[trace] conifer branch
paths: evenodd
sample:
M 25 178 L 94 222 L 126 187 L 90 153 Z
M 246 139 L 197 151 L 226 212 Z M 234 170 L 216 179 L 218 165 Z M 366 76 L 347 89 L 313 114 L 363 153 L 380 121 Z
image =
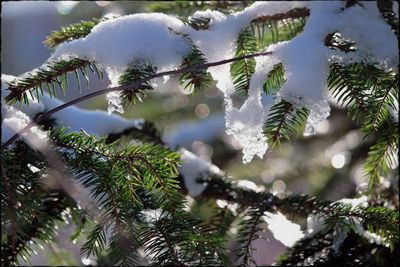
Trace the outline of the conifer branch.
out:
M 232 63 L 230 67 L 230 72 L 233 79 L 233 83 L 237 94 L 241 96 L 247 96 L 250 88 L 250 81 L 253 74 L 255 70 L 256 64 L 254 57 L 253 58 L 245 59 Z M 248 28 L 240 32 L 236 42 L 236 46 L 237 46 L 235 54 L 236 57 L 241 56 L 247 54 L 256 52 L 257 50 L 255 39 L 252 33 Z
M 153 123 L 152 123 L 148 121 L 144 121 L 144 122 L 137 126 L 138 127 L 135 126 L 127 128 L 121 132 L 117 133 L 112 133 L 107 135 L 107 143 L 111 143 L 116 141 L 122 137 L 123 136 L 129 136 L 133 138 L 151 143 L 157 144 L 165 146 L 164 142 L 162 141 L 161 134 L 156 128 Z
M 271 112 L 267 120 L 264 125 L 264 132 L 268 139 L 269 144 L 272 146 L 279 145 L 281 141 L 285 139 L 289 139 L 289 134 L 297 131 L 296 129 L 304 124 L 308 116 L 308 110 L 304 107 L 295 109 L 292 103 L 286 101 L 286 100 L 282 100 L 270 108 Z
M 308 8 L 296 8 L 294 9 L 289 11 L 285 13 L 280 13 L 272 15 L 265 16 L 261 16 L 251 21 L 253 23 L 259 23 L 273 21 L 277 21 L 285 19 L 291 19 L 308 17 L 310 14 L 310 12 Z
M 260 231 L 260 227 L 258 225 L 260 224 L 265 211 L 268 207 L 264 206 L 260 208 L 257 207 L 253 208 L 253 207 L 249 209 L 245 216 L 248 216 L 249 218 L 242 221 L 239 227 L 238 234 L 239 237 L 237 241 L 239 243 L 237 249 L 235 250 L 237 259 L 241 261 L 239 266 L 247 266 L 256 264 L 252 256 L 253 250 L 252 245 L 252 241 L 258 238 L 257 232 Z
M 189 89 L 187 91 L 196 93 L 201 92 L 210 87 L 213 80 L 209 72 L 205 69 L 200 69 L 194 71 L 186 72 L 182 73 L 178 80 L 179 84 L 183 85 L 185 89 Z M 195 65 L 206 64 L 206 60 L 203 53 L 201 52 L 195 44 L 192 44 L 192 52 L 187 56 L 183 59 L 183 63 L 181 64 L 181 68 L 189 67 Z
M 68 60 L 63 60 L 63 59 L 48 63 L 32 72 L 26 74 L 22 77 L 11 81 L 7 90 L 11 91 L 5 98 L 5 100 L 10 103 L 15 103 L 16 101 L 25 102 L 25 104 L 29 105 L 29 101 L 27 95 L 28 91 L 34 100 L 35 96 L 32 94 L 32 90 L 36 91 L 36 97 L 39 101 L 39 93 L 43 95 L 43 88 L 45 84 L 48 91 L 51 96 L 56 96 L 57 93 L 55 87 L 55 83 L 59 86 L 62 92 L 65 92 L 68 86 L 67 73 L 71 72 L 75 72 L 78 83 L 80 86 L 80 81 L 78 69 L 88 82 L 88 77 L 86 67 L 89 67 L 92 71 L 97 73 L 100 77 L 100 71 L 95 64 L 83 59 L 76 58 Z
M 127 90 L 138 90 L 142 87 L 143 83 L 155 78 L 164 76 L 190 72 L 197 71 L 201 69 L 205 69 L 210 67 L 217 66 L 248 58 L 271 55 L 273 52 L 267 52 L 264 51 L 256 53 L 250 54 L 214 62 L 185 67 L 185 68 L 161 72 L 155 74 L 134 82 L 130 84 L 113 87 L 100 90 L 94 92 L 80 97 L 65 103 L 59 106 L 48 111 L 37 117 L 20 131 L 13 136 L 8 140 L 1 145 L 2 150 L 6 148 L 11 144 L 23 134 L 27 132 L 31 127 L 63 109 L 99 95 L 106 94 L 106 93 L 122 91 Z
M 202 199 L 219 199 L 239 204 L 243 208 L 261 208 L 265 211 L 274 212 L 281 212 L 284 214 L 288 214 L 302 218 L 306 218 L 312 214 L 321 216 L 331 222 L 328 226 L 331 228 L 348 218 L 354 217 L 362 220 L 364 225 L 368 226 L 368 229 L 372 228 L 381 229 L 380 234 L 384 236 L 392 244 L 397 242 L 398 236 L 398 231 L 392 227 L 398 225 L 400 221 L 399 215 L 395 210 L 383 207 L 379 207 L 369 206 L 365 208 L 359 207 L 355 208 L 350 205 L 320 199 L 306 195 L 296 194 L 291 194 L 279 198 L 271 193 L 246 190 L 237 187 L 232 181 L 220 176 L 207 177 L 202 182 L 207 182 L 207 187 L 203 193 L 197 198 Z
M 271 95 L 276 94 L 283 85 L 285 81 L 284 72 L 285 74 L 284 68 L 282 62 L 278 64 L 274 65 L 273 69 L 268 73 L 266 82 L 264 83 L 263 88 L 264 91 L 266 95 Z
M 88 35 L 91 31 L 93 27 L 99 23 L 111 19 L 103 17 L 99 19 L 94 18 L 90 21 L 82 21 L 79 23 L 72 24 L 66 27 L 61 27 L 61 29 L 57 31 L 53 31 L 49 36 L 47 36 L 43 43 L 50 48 L 54 48 L 58 45 L 64 42 L 70 41 L 76 39 L 82 38 Z
M 399 138 L 398 123 L 391 122 L 391 118 L 386 118 L 389 120 L 381 127 L 385 129 L 380 129 L 377 142 L 372 146 L 370 148 L 367 159 L 364 165 L 364 170 L 369 178 L 369 185 L 371 190 L 378 182 L 381 176 L 387 175 L 389 168 L 389 166 L 394 165 L 396 152 L 398 154 L 398 142 Z

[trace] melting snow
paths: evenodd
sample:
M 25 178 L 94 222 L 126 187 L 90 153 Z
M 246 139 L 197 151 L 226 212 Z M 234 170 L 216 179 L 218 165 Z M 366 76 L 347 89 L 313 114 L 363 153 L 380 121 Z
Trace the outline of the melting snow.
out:
M 235 52 L 235 42 L 239 33 L 255 18 L 286 12 L 295 8 L 306 7 L 310 9 L 310 14 L 303 31 L 291 40 L 272 45 L 268 49 L 274 54 L 256 58 L 256 70 L 251 79 L 248 98 L 240 108 L 233 107 L 231 98 L 234 88 L 229 64 L 209 68 L 209 72 L 216 81 L 218 89 L 225 93 L 225 114 L 227 133 L 233 135 L 243 148 L 243 163 L 249 163 L 255 155 L 262 158 L 267 149 L 266 139 L 261 129 L 268 115 L 270 106 L 261 102 L 262 86 L 266 76 L 274 64 L 281 62 L 284 66 L 286 82 L 276 98 L 292 102 L 296 107 L 307 106 L 310 110 L 304 135 L 314 134 L 314 128 L 323 120 L 329 116 L 330 110 L 327 100 L 326 81 L 329 64 L 335 61 L 343 63 L 359 61 L 372 62 L 388 70 L 398 68 L 398 49 L 397 40 L 390 28 L 379 13 L 375 3 L 361 2 L 362 6 L 358 5 L 344 9 L 344 3 L 339 1 L 329 2 L 257 2 L 242 11 L 228 15 L 209 10 L 196 12 L 193 17 L 198 18 L 203 17 L 210 18 L 209 29 L 196 31 L 175 17 L 158 13 L 128 15 L 104 21 L 95 26 L 89 36 L 59 45 L 49 60 L 72 57 L 79 57 L 94 61 L 106 71 L 111 81 L 111 86 L 116 86 L 121 73 L 131 64 L 151 63 L 161 71 L 177 68 L 183 58 L 190 52 L 191 46 L 187 38 L 191 39 L 204 54 L 209 63 L 233 57 Z M 324 45 L 326 35 L 338 31 L 343 37 L 356 43 L 357 51 L 346 53 L 330 49 Z M 120 99 L 120 93 L 108 93 L 109 111 L 123 111 Z

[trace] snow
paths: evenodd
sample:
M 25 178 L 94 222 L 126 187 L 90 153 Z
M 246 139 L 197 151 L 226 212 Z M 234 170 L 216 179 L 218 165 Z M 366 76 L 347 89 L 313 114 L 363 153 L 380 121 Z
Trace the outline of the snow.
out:
M 268 228 L 272 233 L 275 239 L 279 240 L 282 243 L 287 247 L 291 247 L 299 240 L 304 237 L 304 233 L 301 230 L 299 225 L 288 220 L 283 214 L 279 212 L 275 214 L 269 212 L 265 212 L 263 218 L 266 222 L 268 224 Z
M 148 63 L 157 67 L 161 71 L 176 68 L 181 62 L 183 57 L 190 52 L 190 46 L 187 40 L 181 35 L 175 34 L 181 32 L 185 25 L 177 18 L 163 14 L 157 13 L 150 13 L 148 14 L 135 14 L 111 19 L 98 24 L 92 30 L 90 34 L 83 38 L 59 45 L 49 60 L 56 60 L 62 58 L 75 57 L 84 58 L 95 62 L 106 71 L 111 82 L 111 86 L 117 86 L 119 77 L 130 64 L 139 64 Z M 118 97 L 119 93 L 111 93 L 108 97 L 110 104 L 110 111 L 123 111 L 121 104 Z
M 13 136 L 13 135 L 21 130 L 31 122 L 31 120 L 27 114 L 32 114 L 36 112 L 40 112 L 43 110 L 41 106 L 29 96 L 31 105 L 28 109 L 25 105 L 22 109 L 23 111 L 17 109 L 17 107 L 13 107 L 5 104 L 3 100 L 1 101 L 2 123 L 1 128 L 2 130 L 1 141 L 5 142 Z M 47 142 L 48 138 L 45 132 L 41 131 L 37 126 L 32 126 L 28 132 L 23 134 L 22 138 L 29 143 L 35 148 L 39 149 L 45 146 Z M 15 78 L 14 76 L 10 75 L 5 75 L 1 74 L 1 82 L 2 92 L 7 87 L 6 82 L 9 82 Z M 22 112 L 25 111 L 26 113 Z
M 69 128 L 69 131 L 79 131 L 82 129 L 91 134 L 102 135 L 121 132 L 130 127 L 140 127 L 141 120 L 128 120 L 116 114 L 108 114 L 107 112 L 99 110 L 85 110 L 74 106 L 70 106 L 52 115 L 59 123 Z M 46 93 L 41 99 L 41 101 L 47 110 L 52 109 L 64 103 L 62 101 L 55 98 L 51 98 Z
M 140 128 L 143 120 L 129 120 L 115 114 L 109 114 L 106 112 L 99 110 L 85 110 L 74 106 L 70 106 L 50 116 L 55 119 L 56 119 L 57 123 L 63 125 L 64 127 L 68 127 L 68 131 L 78 132 L 82 129 L 91 134 L 102 135 L 121 132 L 130 127 L 136 127 Z M 45 92 L 39 103 L 29 95 L 28 96 L 30 102 L 29 106 L 22 104 L 21 111 L 15 110 L 19 108 L 19 103 L 11 107 L 2 102 L 2 110 L 5 118 L 2 124 L 2 142 L 4 142 L 10 138 L 13 134 L 25 125 L 38 114 L 64 104 L 64 102 L 55 98 L 52 98 Z M 6 83 L 14 79 L 16 77 L 2 74 L 2 91 L 4 91 L 6 87 Z M 35 132 L 37 127 L 33 127 Z
M 265 78 L 269 72 L 277 62 L 275 60 L 264 57 L 256 58 L 256 68 L 251 80 L 248 94 L 248 97 L 242 106 L 238 109 L 233 106 L 231 98 L 227 95 L 225 100 L 226 106 L 226 123 L 227 133 L 233 135 L 243 148 L 243 163 L 247 163 L 251 161 L 255 155 L 262 159 L 268 147 L 265 136 L 263 132 L 263 125 L 269 106 L 267 105 L 264 106 L 261 100 L 261 93 Z M 267 49 L 267 51 L 275 48 L 274 44 Z
M 253 191 L 257 190 L 258 187 L 257 186 L 254 182 L 247 180 L 240 180 L 237 182 L 237 186 L 240 188 L 244 188 L 242 189 Z
M 315 130 L 321 122 L 325 120 L 330 114 L 330 107 L 328 101 L 324 99 L 310 106 L 310 111 L 309 115 L 307 119 L 306 126 L 304 131 L 304 135 L 306 136 L 313 135 L 315 134 Z
M 144 209 L 140 211 L 141 215 L 143 215 L 145 222 L 149 223 L 153 223 L 158 220 L 163 216 L 163 217 L 167 215 L 169 213 L 163 212 L 163 210 L 159 208 L 160 209 L 154 209 L 156 210 L 150 209 Z
M 222 175 L 223 173 L 218 167 L 203 159 L 197 156 L 191 152 L 183 148 L 178 151 L 182 154 L 181 159 L 183 162 L 179 169 L 179 173 L 183 176 L 186 189 L 187 189 L 190 196 L 195 197 L 201 194 L 205 189 L 208 183 L 201 183 L 197 182 L 197 179 L 200 179 L 208 175 Z
M 391 28 L 380 14 L 380 13 L 375 2 L 362 2 L 363 7 L 356 5 L 344 11 L 341 15 L 341 22 L 342 24 L 340 30 L 344 38 L 352 39 L 356 42 L 359 53 L 365 54 L 369 61 L 377 61 L 378 65 L 386 69 L 397 69 L 399 61 L 398 50 L 398 42 L 396 36 L 392 33 Z M 371 33 L 373 33 L 374 38 L 371 38 Z M 346 25 L 351 25 L 351 27 L 346 27 Z
M 208 9 L 204 11 L 196 11 L 193 15 L 189 17 L 189 19 L 192 18 L 198 19 L 202 18 L 206 18 L 210 19 L 209 26 L 222 21 L 226 19 L 226 16 L 222 13 L 220 11 L 216 11 Z
M 382 244 L 386 246 L 389 246 L 382 237 L 376 234 L 364 229 L 362 222 L 358 217 L 352 216 L 346 219 L 348 224 L 354 225 L 354 229 L 357 234 L 367 239 L 370 243 Z M 312 215 L 307 218 L 307 236 L 312 237 L 316 233 L 323 230 L 325 221 L 323 217 L 319 215 Z M 341 245 L 347 236 L 349 229 L 344 227 L 335 227 L 335 234 L 333 242 L 333 246 L 335 253 L 339 253 Z M 348 199 L 350 198 L 344 198 L 333 203 L 351 204 L 353 208 L 350 210 L 354 210 L 358 208 L 366 208 L 368 205 L 368 197 L 364 195 L 358 198 Z
M 194 122 L 192 121 L 183 121 L 176 125 L 174 127 L 171 131 L 166 134 L 163 138 L 172 150 L 178 147 L 190 147 L 195 140 L 210 141 L 215 140 L 219 133 L 223 132 L 224 128 L 224 117 L 222 113 L 217 113 L 203 120 Z
M 196 31 L 192 29 L 188 29 L 186 33 L 190 35 L 191 38 L 204 54 L 208 62 L 221 60 L 233 57 L 235 52 L 235 42 L 239 33 L 249 25 L 250 21 L 258 17 L 263 16 L 272 15 L 278 13 L 284 13 L 294 8 L 307 6 L 306 2 L 257 2 L 242 11 L 226 16 L 218 12 L 209 10 L 194 13 L 194 17 L 198 18 L 202 17 L 211 18 L 210 26 L 209 30 L 201 31 Z M 217 87 L 223 92 L 229 95 L 234 92 L 233 82 L 230 76 L 230 69 L 229 65 L 220 65 L 209 69 L 210 73 L 217 82 Z
M 17 110 L 13 107 L 4 105 L 2 105 L 2 114 L 3 118 L 2 125 L 2 142 L 4 142 L 11 138 L 14 134 L 20 131 L 31 122 L 30 118 L 26 114 L 21 111 Z M 40 149 L 46 146 L 48 139 L 47 134 L 41 130 L 36 126 L 34 126 L 29 129 L 27 133 L 22 133 L 22 138 L 30 144 L 34 148 Z
M 268 147 L 262 128 L 269 112 L 270 103 L 265 104 L 262 100 L 262 86 L 268 73 L 276 63 L 282 63 L 285 70 L 285 83 L 279 93 L 275 96 L 277 100 L 284 99 L 294 104 L 295 108 L 308 107 L 310 111 L 304 134 L 312 135 L 319 123 L 329 117 L 330 109 L 328 102 L 326 82 L 329 66 L 333 62 L 347 63 L 360 61 L 373 63 L 387 70 L 397 70 L 398 61 L 398 47 L 397 40 L 390 27 L 381 16 L 375 3 L 366 2 L 346 9 L 343 1 L 316 2 L 257 2 L 242 11 L 230 14 L 209 10 L 195 12 L 193 18 L 210 18 L 209 29 L 197 31 L 173 16 L 158 13 L 136 14 L 111 19 L 100 23 L 94 27 L 88 36 L 58 46 L 49 61 L 65 58 L 78 57 L 94 61 L 105 70 L 111 81 L 111 86 L 117 86 L 119 77 L 129 65 L 153 64 L 160 71 L 175 69 L 180 65 L 181 61 L 191 50 L 190 40 L 199 47 L 209 63 L 234 57 L 235 51 L 235 42 L 239 33 L 255 18 L 286 12 L 295 8 L 307 7 L 311 11 L 303 31 L 291 40 L 271 45 L 266 49 L 273 54 L 256 58 L 256 70 L 251 79 L 248 97 L 240 108 L 233 107 L 232 98 L 234 91 L 229 64 L 212 67 L 208 70 L 216 81 L 216 86 L 224 94 L 226 131 L 236 139 L 243 150 L 243 162 L 248 163 L 256 156 L 262 158 Z M 338 31 L 344 38 L 355 42 L 357 51 L 348 53 L 329 49 L 324 43 L 327 35 Z M 123 112 L 119 91 L 107 95 L 110 113 L 114 111 Z M 162 83 L 160 77 L 154 84 Z

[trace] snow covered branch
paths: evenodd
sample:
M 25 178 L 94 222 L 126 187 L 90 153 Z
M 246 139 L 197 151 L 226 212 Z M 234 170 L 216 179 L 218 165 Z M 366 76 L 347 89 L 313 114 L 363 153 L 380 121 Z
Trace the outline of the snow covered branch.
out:
M 36 124 L 48 118 L 52 115 L 66 108 L 99 95 L 100 95 L 112 92 L 119 92 L 127 90 L 140 90 L 142 84 L 147 81 L 156 78 L 170 75 L 186 73 L 202 69 L 206 69 L 210 67 L 226 64 L 247 58 L 252 58 L 262 56 L 266 56 L 271 55 L 272 52 L 260 52 L 242 56 L 209 63 L 185 67 L 185 68 L 175 70 L 171 70 L 157 73 L 153 75 L 140 80 L 138 80 L 130 84 L 115 87 L 111 87 L 104 89 L 99 90 L 89 94 L 82 96 L 68 102 L 62 104 L 36 117 L 32 122 L 28 124 L 22 129 L 8 140 L 3 143 L 0 149 L 4 149 L 14 142 L 21 135 L 26 132 L 32 127 Z M 8 88 L 13 92 L 14 88 Z M 21 88 L 24 90 L 30 90 L 29 89 Z

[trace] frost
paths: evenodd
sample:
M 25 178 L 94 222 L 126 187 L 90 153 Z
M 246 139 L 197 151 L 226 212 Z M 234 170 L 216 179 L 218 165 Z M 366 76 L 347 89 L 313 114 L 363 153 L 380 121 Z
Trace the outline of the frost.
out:
M 182 166 L 179 169 L 179 173 L 183 176 L 186 189 L 187 189 L 190 196 L 195 197 L 201 194 L 204 190 L 207 184 L 197 182 L 196 180 L 201 178 L 206 175 L 210 175 L 215 174 L 222 175 L 223 173 L 218 167 L 205 160 L 198 157 L 196 155 L 185 149 L 180 149 L 180 153 L 182 154 L 181 159 L 183 162 Z
M 275 214 L 268 212 L 266 212 L 263 218 L 268 225 L 268 229 L 273 233 L 274 238 L 278 240 L 288 247 L 292 247 L 297 241 L 304 237 L 304 233 L 300 230 L 300 225 L 294 223 L 287 219 L 283 214 L 279 212 Z

